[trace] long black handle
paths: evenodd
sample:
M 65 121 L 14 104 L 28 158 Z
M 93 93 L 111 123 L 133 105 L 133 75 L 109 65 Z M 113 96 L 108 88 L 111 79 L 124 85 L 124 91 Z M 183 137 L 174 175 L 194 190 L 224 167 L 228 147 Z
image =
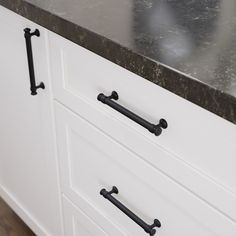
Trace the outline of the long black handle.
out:
M 120 105 L 113 101 L 111 99 L 118 100 L 119 97 L 117 92 L 115 91 L 114 90 L 110 96 L 106 96 L 102 93 L 100 93 L 97 97 L 98 100 L 107 105 L 111 107 L 124 115 L 142 126 L 147 129 L 152 133 L 158 136 L 162 133 L 162 129 L 166 129 L 168 126 L 168 124 L 166 120 L 164 119 L 160 119 L 159 124 L 156 125 L 149 122 Z
M 41 83 L 38 85 L 36 85 L 35 76 L 34 67 L 33 56 L 32 47 L 31 38 L 32 36 L 36 36 L 39 37 L 40 35 L 40 33 L 38 29 L 31 33 L 31 29 L 27 28 L 25 28 L 24 31 L 25 32 L 24 34 L 26 45 L 28 61 L 29 74 L 30 80 L 30 85 L 31 95 L 37 95 L 37 89 L 42 88 L 40 89 L 45 89 L 45 86 L 43 82 L 39 82 Z
M 107 191 L 106 189 L 102 189 L 100 192 L 100 193 L 104 198 L 109 200 L 112 203 L 125 214 L 141 227 L 142 227 L 147 234 L 148 232 L 150 236 L 151 236 L 155 235 L 156 231 L 154 228 L 156 227 L 160 228 L 161 226 L 161 224 L 159 220 L 158 219 L 154 219 L 154 223 L 151 225 L 149 225 L 146 223 L 135 214 L 131 211 L 119 201 L 111 195 L 114 194 L 118 194 L 118 189 L 114 185 L 111 191 Z

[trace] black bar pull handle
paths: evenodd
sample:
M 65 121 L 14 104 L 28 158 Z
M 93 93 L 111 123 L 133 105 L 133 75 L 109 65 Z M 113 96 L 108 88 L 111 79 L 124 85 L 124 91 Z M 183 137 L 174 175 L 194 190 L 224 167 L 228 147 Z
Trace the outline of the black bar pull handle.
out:
M 35 76 L 34 67 L 33 56 L 32 47 L 31 38 L 32 36 L 36 36 L 39 37 L 40 35 L 40 33 L 38 29 L 37 29 L 33 32 L 31 32 L 31 29 L 27 28 L 25 28 L 24 31 L 25 32 L 24 34 L 26 45 L 28 61 L 29 74 L 30 80 L 30 85 L 31 95 L 37 95 L 37 89 L 42 88 L 40 89 L 45 89 L 45 86 L 43 82 L 39 82 L 41 83 L 38 85 L 36 85 Z
M 153 224 L 149 225 L 141 219 L 135 214 L 131 211 L 119 201 L 111 195 L 114 194 L 118 194 L 119 191 L 118 190 L 114 185 L 111 191 L 107 191 L 106 189 L 102 189 L 100 192 L 101 195 L 106 199 L 107 199 L 119 209 L 136 223 L 141 227 L 143 228 L 143 230 L 151 236 L 155 235 L 156 231 L 157 230 L 153 228 L 157 227 L 160 228 L 161 226 L 161 224 L 159 220 L 155 218 Z
M 145 120 L 139 116 L 135 114 L 129 110 L 113 101 L 111 99 L 118 100 L 119 97 L 117 92 L 115 91 L 114 90 L 110 96 L 106 96 L 102 93 L 101 93 L 97 96 L 97 100 L 111 107 L 122 114 L 139 124 L 150 131 L 152 133 L 158 136 L 162 133 L 162 129 L 166 129 L 168 126 L 168 124 L 166 120 L 164 119 L 160 119 L 159 124 L 156 125 L 149 122 Z

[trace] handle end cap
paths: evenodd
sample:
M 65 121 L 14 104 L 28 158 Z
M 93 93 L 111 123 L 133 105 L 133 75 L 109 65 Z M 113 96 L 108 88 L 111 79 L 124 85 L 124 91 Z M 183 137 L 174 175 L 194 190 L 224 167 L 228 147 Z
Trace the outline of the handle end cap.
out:
M 168 124 L 166 120 L 164 119 L 160 119 L 159 125 L 160 123 L 161 128 L 166 129 L 168 126 Z
M 119 96 L 117 92 L 116 91 L 112 91 L 112 93 L 110 97 L 111 98 L 115 100 L 118 100 L 119 98 Z
M 112 189 L 112 193 L 118 194 L 119 192 L 117 187 L 115 186 L 113 186 Z
M 161 227 L 161 223 L 158 219 L 154 219 L 154 223 L 156 227 L 160 228 Z

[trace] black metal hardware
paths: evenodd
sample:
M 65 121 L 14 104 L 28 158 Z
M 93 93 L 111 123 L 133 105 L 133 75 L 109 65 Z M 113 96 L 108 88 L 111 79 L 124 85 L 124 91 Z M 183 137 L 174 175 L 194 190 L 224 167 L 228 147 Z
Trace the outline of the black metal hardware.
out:
M 111 107 L 124 115 L 142 126 L 147 129 L 152 133 L 158 136 L 162 133 L 162 129 L 166 129 L 168 126 L 168 124 L 166 120 L 164 119 L 160 119 L 159 124 L 156 125 L 149 122 L 120 105 L 113 101 L 111 99 L 118 100 L 119 97 L 117 92 L 115 91 L 114 90 L 110 96 L 106 96 L 102 93 L 101 93 L 97 96 L 97 100 Z
M 39 37 L 40 35 L 40 33 L 38 29 L 31 33 L 31 29 L 27 28 L 25 28 L 24 31 L 25 32 L 24 35 L 26 43 L 27 54 L 28 60 L 28 65 L 29 71 L 30 83 L 31 95 L 37 95 L 37 89 L 42 88 L 40 89 L 45 89 L 45 86 L 43 82 L 39 82 L 41 83 L 38 85 L 36 85 L 35 78 L 34 66 L 33 57 L 32 47 L 31 38 L 32 36 L 36 36 Z
M 111 191 L 107 191 L 106 189 L 102 189 L 100 192 L 100 193 L 104 198 L 109 200 L 112 203 L 125 214 L 141 227 L 143 228 L 145 232 L 149 234 L 151 236 L 155 235 L 156 231 L 154 228 L 156 227 L 160 228 L 161 226 L 161 224 L 159 220 L 158 219 L 154 219 L 154 223 L 151 225 L 149 225 L 146 223 L 135 214 L 131 211 L 119 201 L 111 195 L 114 194 L 118 194 L 119 191 L 118 190 L 114 185 Z

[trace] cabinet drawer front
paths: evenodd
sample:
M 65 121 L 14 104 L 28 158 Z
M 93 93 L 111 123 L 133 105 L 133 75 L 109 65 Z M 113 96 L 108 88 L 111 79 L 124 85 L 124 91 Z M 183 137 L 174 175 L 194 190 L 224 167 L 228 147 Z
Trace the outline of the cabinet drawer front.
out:
M 112 137 L 134 151 L 140 153 L 148 153 L 149 150 L 135 144 L 133 136 L 142 136 L 144 141 L 163 148 L 170 153 L 174 154 L 178 161 L 190 166 L 203 175 L 207 176 L 215 183 L 219 184 L 228 192 L 235 195 L 236 191 L 236 176 L 235 172 L 236 158 L 235 159 L 236 147 L 235 143 L 236 137 L 236 126 L 213 114 L 138 76 L 79 46 L 72 43 L 52 33 L 51 32 L 50 40 L 53 86 L 55 98 L 96 125 L 100 125 L 95 117 L 91 117 L 80 108 L 80 100 L 85 100 L 103 113 L 110 117 L 110 121 L 113 122 L 113 126 L 120 126 L 119 131 L 115 128 L 108 131 L 106 127 L 101 127 Z M 118 112 L 96 100 L 99 93 L 103 93 L 109 96 L 113 90 L 117 91 L 119 95 L 118 103 L 151 123 L 157 124 L 162 117 L 168 122 L 168 128 L 164 130 L 161 135 L 157 137 L 149 132 L 144 128 Z M 236 219 L 236 212 L 234 211 L 233 219 Z M 147 158 L 150 162 L 154 161 Z M 122 133 L 119 137 L 119 132 Z
M 56 121 L 58 140 L 58 147 L 61 173 L 62 177 L 62 187 L 64 194 L 72 200 L 76 205 L 80 207 L 81 199 L 85 199 L 87 203 L 95 207 L 103 215 L 128 235 L 145 235 L 144 231 L 136 224 L 109 202 L 100 195 L 100 190 L 104 188 L 110 190 L 114 184 L 119 190 L 119 194 L 115 197 L 133 212 L 146 222 L 151 224 L 156 217 L 162 222 L 162 227 L 157 230 L 159 235 L 197 235 L 235 235 L 236 231 L 236 225 L 229 219 L 221 214 L 191 193 L 160 172 L 115 141 L 91 124 L 76 115 L 62 106 L 55 103 L 57 121 Z
M 50 35 L 53 86 L 55 98 L 106 133 L 115 140 L 134 152 L 139 156 L 193 192 L 236 222 L 236 173 L 234 169 L 236 148 L 234 144 L 236 131 L 233 125 L 200 108 L 129 72 L 86 50 L 52 33 Z M 156 137 L 145 129 L 104 104 L 97 100 L 97 95 L 102 92 L 107 95 L 115 88 L 118 92 L 120 98 L 117 102 L 149 121 L 154 123 L 163 116 L 168 122 L 168 128 L 164 130 L 160 136 Z M 165 155 L 158 155 L 160 149 L 164 151 Z M 131 93 L 129 88 L 135 88 Z M 147 96 L 139 96 L 144 94 Z

